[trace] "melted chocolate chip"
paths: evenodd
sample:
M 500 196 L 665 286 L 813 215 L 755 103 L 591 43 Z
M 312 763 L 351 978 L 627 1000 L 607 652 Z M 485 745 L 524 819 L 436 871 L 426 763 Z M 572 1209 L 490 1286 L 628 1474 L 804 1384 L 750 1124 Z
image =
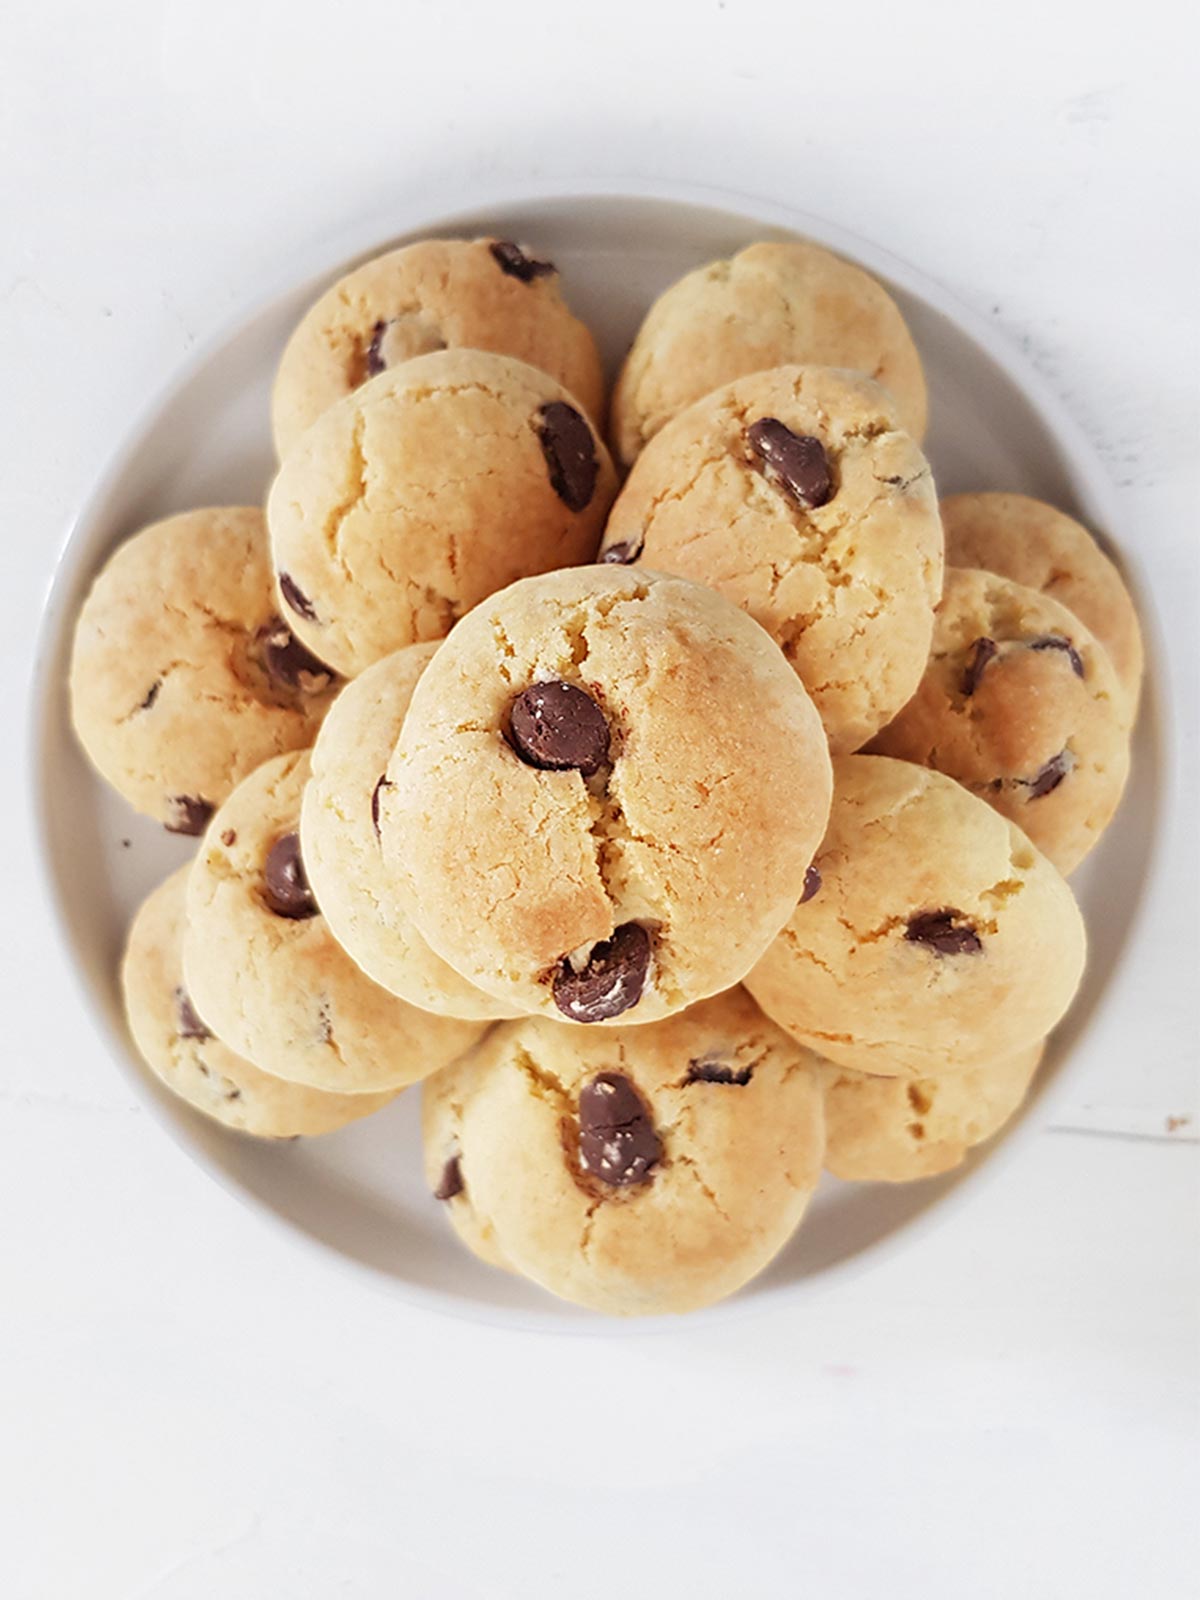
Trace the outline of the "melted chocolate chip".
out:
M 381 318 L 373 325 L 372 336 L 365 353 L 365 369 L 368 377 L 374 377 L 385 371 L 387 364 L 382 355 L 382 342 L 389 323 Z
M 585 777 L 593 775 L 609 758 L 609 726 L 599 706 L 586 692 L 559 679 L 531 685 L 514 699 L 510 712 L 510 740 L 517 754 L 525 764 L 544 770 L 577 770 Z
M 380 808 L 382 791 L 393 786 L 385 774 L 380 776 L 372 792 L 371 803 L 371 817 L 376 836 L 380 837 Z
M 263 897 L 270 910 L 278 916 L 294 920 L 303 920 L 316 915 L 319 910 L 304 871 L 298 835 L 290 831 L 277 839 L 268 852 L 263 871 Z
M 909 918 L 904 936 L 907 941 L 922 944 L 939 955 L 975 954 L 982 951 L 982 940 L 962 913 L 954 909 L 945 909 L 940 911 L 921 913 Z
M 620 1073 L 601 1073 L 584 1086 L 579 1096 L 579 1154 L 581 1167 L 592 1177 L 610 1186 L 622 1187 L 647 1182 L 652 1169 L 662 1156 L 662 1143 L 654 1127 L 651 1110 L 631 1080 Z
M 445 1162 L 437 1187 L 433 1191 L 434 1198 L 443 1202 L 449 1201 L 464 1191 L 465 1184 L 462 1177 L 460 1157 L 455 1155 Z
M 315 622 L 319 619 L 312 603 L 299 587 L 289 573 L 282 571 L 279 575 L 279 585 L 281 594 L 285 602 L 296 614 L 309 621 Z
M 701 1082 L 714 1084 L 746 1086 L 750 1083 L 754 1070 L 752 1065 L 736 1069 L 718 1061 L 702 1059 L 690 1061 L 684 1084 Z
M 552 401 L 539 408 L 536 425 L 552 486 L 556 494 L 571 511 L 578 512 L 586 508 L 593 496 L 599 470 L 594 438 L 590 426 L 578 410 L 564 401 Z
M 1046 763 L 1033 778 L 1024 781 L 1028 789 L 1030 800 L 1043 797 L 1055 790 L 1073 769 L 1074 762 L 1069 750 L 1064 749 Z
M 215 1037 L 197 1014 L 185 989 L 177 986 L 174 992 L 178 1032 L 180 1037 L 202 1041 Z
M 763 418 L 753 423 L 746 431 L 746 439 L 768 480 L 802 507 L 814 508 L 826 504 L 832 495 L 832 481 L 827 454 L 821 441 L 813 436 L 796 434 L 777 418 Z
M 1085 669 L 1083 661 L 1075 647 L 1067 637 L 1060 635 L 1046 635 L 1027 641 L 1027 648 L 1037 651 L 1056 650 L 1066 653 L 1072 669 L 1081 680 L 1085 677 Z
M 490 252 L 504 273 L 527 283 L 539 277 L 554 275 L 557 269 L 551 262 L 530 257 L 513 241 L 497 240 L 490 245 Z
M 651 949 L 649 934 L 638 923 L 627 923 L 617 928 L 611 938 L 594 946 L 585 967 L 577 972 L 566 959 L 562 962 L 553 979 L 553 997 L 560 1011 L 571 1020 L 580 1023 L 594 1023 L 616 1016 L 636 1006 L 641 997 L 649 969 Z
M 277 685 L 293 692 L 315 694 L 327 689 L 334 680 L 335 674 L 296 638 L 281 617 L 275 617 L 258 631 L 257 639 L 264 670 Z
M 158 696 L 162 686 L 162 679 L 156 679 L 139 705 L 138 710 L 148 710 L 153 706 Z
M 627 565 L 636 562 L 641 552 L 641 545 L 635 545 L 628 541 L 621 541 L 609 547 L 601 553 L 598 559 L 600 563 L 611 564 L 622 564 Z
M 998 647 L 995 641 L 988 637 L 982 636 L 974 640 L 968 651 L 961 681 L 961 692 L 966 698 L 973 695 L 987 666 L 998 653 Z
M 806 870 L 802 892 L 799 903 L 803 904 L 811 900 L 819 891 L 822 886 L 822 874 L 814 861 Z
M 200 797 L 182 795 L 170 797 L 168 802 L 172 818 L 163 824 L 169 832 L 190 836 L 197 836 L 202 834 L 215 809 L 212 803 Z

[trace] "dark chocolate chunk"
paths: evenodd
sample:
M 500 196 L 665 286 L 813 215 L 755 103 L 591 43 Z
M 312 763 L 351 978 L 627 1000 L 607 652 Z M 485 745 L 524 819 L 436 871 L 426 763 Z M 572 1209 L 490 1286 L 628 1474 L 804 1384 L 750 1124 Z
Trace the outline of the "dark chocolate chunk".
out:
M 747 441 L 768 480 L 801 506 L 811 509 L 823 505 L 831 498 L 833 485 L 827 454 L 821 441 L 813 436 L 796 434 L 778 419 L 767 417 L 754 422 L 746 431 Z
M 148 710 L 154 705 L 162 686 L 162 679 L 156 679 L 148 691 L 142 702 L 140 702 L 138 709 L 143 710 Z
M 553 979 L 553 996 L 560 1011 L 572 1021 L 583 1023 L 598 1022 L 618 1015 L 635 1006 L 640 1000 L 649 969 L 651 949 L 649 934 L 638 923 L 626 923 L 617 928 L 611 938 L 594 946 L 585 967 L 577 972 L 565 958 Z
M 1030 799 L 1041 798 L 1055 790 L 1071 771 L 1074 765 L 1074 761 L 1069 750 L 1063 749 L 1046 763 L 1033 778 L 1021 781 L 1027 786 Z
M 622 1074 L 605 1072 L 598 1075 L 582 1088 L 579 1099 L 579 1153 L 582 1170 L 609 1186 L 623 1187 L 648 1181 L 652 1169 L 662 1156 L 662 1143 L 654 1127 L 651 1110 L 631 1080 Z
M 579 411 L 565 401 L 552 401 L 539 408 L 536 425 L 553 490 L 570 510 L 578 512 L 586 508 L 592 499 L 599 471 L 599 463 L 591 428 Z
M 438 1184 L 433 1193 L 435 1199 L 446 1202 L 463 1192 L 464 1187 L 459 1156 L 455 1155 L 445 1162 Z
M 585 691 L 558 679 L 532 685 L 515 698 L 510 709 L 510 740 L 517 754 L 526 764 L 544 770 L 578 770 L 584 777 L 593 775 L 608 760 L 610 735 L 607 721 L 599 706 Z
M 282 571 L 279 575 L 279 586 L 283 599 L 294 612 L 306 620 L 315 622 L 319 619 L 312 603 L 299 587 L 289 573 Z
M 1085 669 L 1083 661 L 1070 639 L 1061 635 L 1046 635 L 1027 641 L 1027 647 L 1035 651 L 1058 650 L 1066 653 L 1072 669 L 1081 680 L 1085 677 Z
M 316 915 L 319 910 L 305 874 L 298 835 L 290 831 L 277 839 L 268 852 L 263 871 L 263 897 L 270 910 L 279 916 L 293 920 L 303 920 Z
M 803 904 L 811 900 L 819 891 L 822 886 L 822 875 L 814 861 L 806 870 L 802 892 L 799 903 Z
M 372 336 L 365 353 L 365 368 L 368 378 L 376 376 L 386 369 L 387 364 L 382 355 L 382 342 L 389 323 L 381 318 L 373 325 Z
M 904 937 L 908 941 L 923 945 L 939 955 L 975 954 L 982 951 L 982 941 L 964 914 L 952 908 L 917 914 L 908 919 Z
M 737 1069 L 718 1061 L 701 1059 L 690 1061 L 684 1084 L 701 1082 L 715 1084 L 746 1086 L 750 1083 L 754 1070 L 752 1065 Z
M 513 241 L 499 240 L 490 244 L 490 252 L 504 273 L 527 283 L 539 277 L 554 275 L 557 269 L 551 262 L 530 257 Z
M 180 986 L 175 989 L 174 994 L 176 1005 L 177 1026 L 180 1037 L 202 1041 L 213 1038 L 213 1035 L 197 1014 L 185 989 Z
M 628 541 L 621 541 L 609 547 L 601 553 L 598 559 L 600 563 L 609 564 L 632 564 L 636 562 L 641 552 L 641 545 L 635 545 Z
M 372 792 L 371 803 L 371 817 L 376 836 L 380 837 L 380 803 L 382 790 L 393 786 L 385 774 L 380 776 Z
M 334 680 L 335 674 L 297 639 L 282 618 L 276 617 L 259 630 L 257 637 L 264 670 L 275 683 L 290 691 L 315 694 L 327 689 Z
M 168 803 L 171 811 L 171 819 L 164 824 L 168 832 L 198 837 L 203 832 L 215 809 L 212 803 L 199 796 L 171 796 Z
M 987 666 L 998 653 L 998 647 L 995 641 L 988 637 L 982 636 L 973 641 L 968 650 L 961 680 L 961 692 L 966 698 L 973 695 Z

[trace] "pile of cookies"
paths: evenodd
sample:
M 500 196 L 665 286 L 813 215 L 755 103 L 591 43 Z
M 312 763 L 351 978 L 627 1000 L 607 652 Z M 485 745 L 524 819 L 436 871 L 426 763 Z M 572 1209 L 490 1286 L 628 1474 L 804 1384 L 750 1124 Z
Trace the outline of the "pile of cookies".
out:
M 272 407 L 279 467 L 264 506 L 192 509 L 135 533 L 98 575 L 77 625 L 70 681 L 74 726 L 95 767 L 139 811 L 200 842 L 195 857 L 150 895 L 130 930 L 122 975 L 130 1030 L 146 1064 L 176 1095 L 229 1128 L 268 1138 L 317 1135 L 367 1115 L 422 1080 L 427 1184 L 462 1240 L 479 1257 L 578 1303 L 616 1314 L 690 1310 L 734 1291 L 768 1263 L 798 1227 L 823 1167 L 848 1180 L 905 1181 L 947 1171 L 1016 1112 L 1084 970 L 1085 930 L 1066 878 L 1103 833 L 1125 785 L 1142 664 L 1138 622 L 1121 577 L 1086 530 L 1059 511 L 1015 494 L 937 495 L 921 445 L 927 402 L 919 354 L 889 294 L 861 270 L 808 242 L 759 243 L 676 282 L 648 311 L 607 407 L 594 338 L 568 307 L 554 266 L 520 244 L 484 239 L 420 241 L 359 266 L 312 306 L 282 352 Z

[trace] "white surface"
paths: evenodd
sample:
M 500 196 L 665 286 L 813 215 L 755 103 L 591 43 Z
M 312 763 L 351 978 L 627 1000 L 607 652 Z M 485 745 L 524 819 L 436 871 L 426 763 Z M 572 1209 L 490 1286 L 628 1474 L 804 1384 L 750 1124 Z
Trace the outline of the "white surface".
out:
M 70 727 L 64 687 L 78 608 L 103 559 L 134 527 L 197 504 L 262 498 L 275 465 L 267 423 L 267 398 L 279 351 L 307 304 L 352 262 L 413 234 L 492 232 L 529 242 L 559 265 L 575 306 L 585 313 L 611 371 L 630 344 L 647 303 L 682 274 L 749 241 L 788 228 L 837 248 L 888 279 L 922 354 L 932 407 L 925 447 L 941 489 L 1002 487 L 1046 496 L 1113 540 L 1119 535 L 1107 472 L 1074 422 L 1005 339 L 920 273 L 822 220 L 760 202 L 718 205 L 682 190 L 676 198 L 592 195 L 509 204 L 496 199 L 476 212 L 395 217 L 294 266 L 285 292 L 263 295 L 248 316 L 199 347 L 176 382 L 135 421 L 76 521 L 59 567 L 36 649 L 34 804 L 68 942 L 101 1040 L 185 1149 L 223 1181 L 323 1246 L 361 1264 L 415 1303 L 544 1331 L 558 1323 L 577 1331 L 597 1321 L 520 1279 L 485 1267 L 455 1247 L 424 1183 L 419 1154 L 419 1096 L 405 1094 L 389 1111 L 332 1137 L 269 1149 L 219 1131 L 163 1091 L 138 1060 L 124 1026 L 117 974 L 129 924 L 145 894 L 196 848 L 132 811 L 90 770 Z M 966 1166 L 936 1183 L 897 1189 L 840 1183 L 827 1175 L 796 1239 L 743 1298 L 692 1317 L 692 1324 L 746 1314 L 745 1300 L 795 1309 L 829 1289 L 830 1273 L 915 1244 L 916 1227 L 940 1221 L 984 1169 L 989 1177 L 1049 1122 L 1076 1114 L 1083 1068 L 1121 1048 L 1121 1018 L 1141 1011 L 1135 962 L 1145 903 L 1174 890 L 1173 863 L 1152 848 L 1167 795 L 1171 740 L 1163 738 L 1158 639 L 1147 631 L 1147 676 L 1131 781 L 1117 819 L 1074 883 L 1089 926 L 1089 966 L 1067 1021 L 1057 1029 L 1024 1115 Z M 1136 546 L 1119 552 L 1134 590 L 1150 591 Z
M 739 1589 L 832 1596 L 1191 1596 L 1197 1568 L 1197 1186 L 1193 1122 L 1167 1135 L 1167 1119 L 1196 1114 L 1194 1004 L 1196 853 L 1192 826 L 1163 841 L 1179 868 L 1137 959 L 1142 1004 L 1083 1075 L 1070 1122 L 1108 1133 L 1048 1132 L 919 1248 L 848 1281 L 807 1311 L 636 1340 L 553 1339 L 474 1328 L 406 1310 L 302 1256 L 225 1197 L 151 1127 L 65 994 L 35 889 L 16 779 L 0 798 L 9 906 L 0 949 L 6 1023 L 0 1101 L 0 1562 L 6 1595 L 101 1600 L 356 1596 L 727 1595 Z M 1011 5 L 972 27 L 967 7 L 863 3 L 842 14 L 768 3 L 669 7 L 458 4 L 453 38 L 439 6 L 169 5 L 50 6 L 10 0 L 0 21 L 0 344 L 6 363 L 0 640 L 14 726 L 40 598 L 61 533 L 123 423 L 190 345 L 313 241 L 408 199 L 449 205 L 458 186 L 665 175 L 772 193 L 874 237 L 932 273 L 1021 341 L 1110 463 L 1125 537 L 1139 542 L 1150 567 L 1188 747 L 1175 779 L 1180 815 L 1196 813 L 1196 218 L 1187 153 L 1196 135 L 1183 6 Z

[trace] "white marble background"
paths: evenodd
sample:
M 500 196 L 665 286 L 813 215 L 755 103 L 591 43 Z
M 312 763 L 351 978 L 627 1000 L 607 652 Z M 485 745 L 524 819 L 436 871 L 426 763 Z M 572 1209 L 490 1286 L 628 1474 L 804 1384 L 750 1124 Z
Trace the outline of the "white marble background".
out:
M 773 1595 L 1172 1599 L 1196 1594 L 1198 1266 L 1196 1027 L 1198 585 L 1196 112 L 1190 5 L 860 0 L 852 9 L 730 0 L 430 4 L 8 0 L 0 12 L 0 503 L 6 861 L 0 1123 L 0 1593 L 15 1600 L 315 1600 L 400 1594 L 434 1600 Z M 808 1309 L 642 1339 L 519 1335 L 445 1321 L 398 1305 L 283 1241 L 186 1163 L 96 1047 L 63 985 L 26 840 L 23 709 L 38 609 L 63 532 L 128 417 L 188 350 L 320 236 L 390 207 L 579 178 L 689 179 L 789 200 L 882 242 L 949 286 L 1018 342 L 1091 436 L 1117 485 L 1121 533 L 1148 561 L 1166 651 L 1162 686 L 1176 721 L 1170 860 L 1179 864 L 1135 958 L 1137 1004 L 1110 1025 L 1053 1127 L 916 1248 L 850 1279 Z

